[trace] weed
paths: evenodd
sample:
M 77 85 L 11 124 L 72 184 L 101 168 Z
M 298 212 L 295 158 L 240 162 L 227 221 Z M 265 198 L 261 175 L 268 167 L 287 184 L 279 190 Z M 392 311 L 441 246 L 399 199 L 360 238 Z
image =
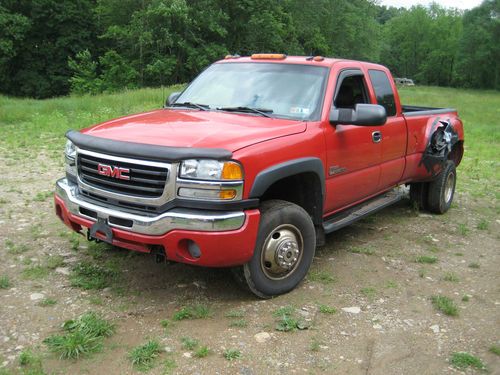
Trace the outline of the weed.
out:
M 234 320 L 230 322 L 229 326 L 232 327 L 237 327 L 242 328 L 247 327 L 248 323 L 245 319 L 237 319 L 239 320 Z
M 70 276 L 71 285 L 75 287 L 79 287 L 86 290 L 98 289 L 103 289 L 111 284 L 112 280 L 117 276 L 115 272 L 97 265 L 87 262 L 82 262 L 74 267 Z
M 242 354 L 238 349 L 228 349 L 223 352 L 223 357 L 229 361 L 232 361 L 241 358 Z
M 327 305 L 322 305 L 324 304 L 320 305 L 319 306 L 319 311 L 324 314 L 334 314 L 338 311 L 335 308 Z
M 487 220 L 485 219 L 483 219 L 477 224 L 476 228 L 480 230 L 488 230 L 489 226 L 489 224 Z
M 293 306 L 289 305 L 285 306 L 283 306 L 279 308 L 273 312 L 273 316 L 275 317 L 290 316 L 294 314 L 295 313 L 295 309 Z
M 284 315 L 279 319 L 275 328 L 277 331 L 286 332 L 294 331 L 299 328 L 299 321 L 293 317 Z
M 45 298 L 41 301 L 40 301 L 38 305 L 44 307 L 52 306 L 56 304 L 58 302 L 54 299 L 50 298 Z
M 163 370 L 162 375 L 168 375 L 172 373 L 177 367 L 175 360 L 170 358 L 167 358 L 163 363 Z
M 468 353 L 464 352 L 456 352 L 452 354 L 450 361 L 453 366 L 459 369 L 465 369 L 469 367 L 475 368 L 479 370 L 485 370 L 486 368 L 482 361 L 478 358 Z
M 458 252 L 453 254 L 456 256 L 463 256 L 464 254 L 460 252 Z
M 375 254 L 375 252 L 372 248 L 366 247 L 353 247 L 348 250 L 348 251 L 352 253 L 358 254 L 371 255 Z
M 467 295 L 464 295 L 461 300 L 464 302 L 468 302 L 470 299 L 471 298 Z
M 459 222 L 457 229 L 458 233 L 463 236 L 467 236 L 469 231 L 469 229 L 466 224 L 460 223 Z
M 182 337 L 181 340 L 182 345 L 184 349 L 189 350 L 193 350 L 198 346 L 199 342 L 197 339 L 189 338 L 191 337 Z
M 244 311 L 240 310 L 229 310 L 225 315 L 225 317 L 230 318 L 240 318 L 244 317 L 245 313 Z
M 323 271 L 310 271 L 308 275 L 309 280 L 314 282 L 318 282 L 322 284 L 330 284 L 334 282 L 335 282 L 335 278 L 330 273 Z
M 90 296 L 89 299 L 89 303 L 100 306 L 104 305 L 104 302 L 102 298 L 98 296 Z
M 397 284 L 395 281 L 390 280 L 388 281 L 387 282 L 385 286 L 388 289 L 393 289 L 397 288 L 398 285 Z
M 75 320 L 68 320 L 63 324 L 63 328 L 68 331 L 71 332 L 79 331 L 91 336 L 96 337 L 108 337 L 112 335 L 115 330 L 115 326 L 101 317 L 97 314 L 93 312 L 89 312 L 84 314 Z
M 22 373 L 24 375 L 46 375 L 43 369 L 41 356 L 32 352 L 30 349 L 25 349 L 20 353 L 19 360 L 19 365 L 23 368 Z
M 453 300 L 447 297 L 443 296 L 432 296 L 431 299 L 433 306 L 438 310 L 442 312 L 446 315 L 453 316 L 457 316 L 458 314 L 458 308 Z
M 0 289 L 6 289 L 10 288 L 11 284 L 9 277 L 7 275 L 4 275 L 0 276 Z
M 136 347 L 130 352 L 128 356 L 132 363 L 137 369 L 141 371 L 145 371 L 149 370 L 154 367 L 155 361 L 161 351 L 159 342 L 155 340 L 151 340 L 146 343 L 142 345 Z
M 187 306 L 183 307 L 173 315 L 173 320 L 178 321 L 188 319 L 202 319 L 210 317 L 212 313 L 209 307 L 203 304 L 194 304 L 196 305 Z
M 433 256 L 420 256 L 416 258 L 416 262 L 419 263 L 429 264 L 433 264 L 437 262 L 438 258 Z
M 16 245 L 13 241 L 9 240 L 6 240 L 5 243 L 6 249 L 7 247 L 7 252 L 10 254 L 16 255 L 24 253 L 29 250 L 29 247 L 27 245 L 23 244 Z
M 165 329 L 166 329 L 171 325 L 171 321 L 168 319 L 164 319 L 160 321 L 160 325 Z
M 454 282 L 458 282 L 460 280 L 458 276 L 454 273 L 452 272 L 448 272 L 443 276 L 443 280 L 445 281 Z
M 311 340 L 310 346 L 310 350 L 315 352 L 320 350 L 321 343 L 318 339 L 313 337 Z
M 34 266 L 24 269 L 22 272 L 23 278 L 33 280 L 45 278 L 49 274 L 49 270 L 46 267 L 39 265 L 35 266 Z
M 202 346 L 195 351 L 194 356 L 198 358 L 203 358 L 209 355 L 210 353 L 210 351 L 208 347 L 206 346 Z
M 426 270 L 422 268 L 423 269 L 419 269 L 418 273 L 420 278 L 424 278 L 426 273 Z
M 480 268 L 480 264 L 476 262 L 473 262 L 468 265 L 469 268 L 478 269 Z
M 490 352 L 498 356 L 500 356 L 500 345 L 492 345 L 489 349 Z
M 45 265 L 47 268 L 52 270 L 63 266 L 64 264 L 64 259 L 63 257 L 59 255 L 54 255 L 56 256 L 51 256 L 46 259 Z
M 71 247 L 71 248 L 73 251 L 77 251 L 79 247 L 80 241 L 80 236 L 77 234 L 73 232 L 72 232 L 69 240 Z
M 376 295 L 376 289 L 372 287 L 364 287 L 366 288 L 362 288 L 360 291 L 364 296 L 371 299 L 375 297 Z
M 88 355 L 102 350 L 102 340 L 99 338 L 84 334 L 83 332 L 76 331 L 63 335 L 53 335 L 47 338 L 43 341 L 48 347 L 50 351 L 54 352 L 59 354 L 61 359 L 77 359 L 84 355 Z
M 45 191 L 43 192 L 38 192 L 34 198 L 33 197 L 33 201 L 41 202 L 45 201 L 54 194 L 52 191 Z

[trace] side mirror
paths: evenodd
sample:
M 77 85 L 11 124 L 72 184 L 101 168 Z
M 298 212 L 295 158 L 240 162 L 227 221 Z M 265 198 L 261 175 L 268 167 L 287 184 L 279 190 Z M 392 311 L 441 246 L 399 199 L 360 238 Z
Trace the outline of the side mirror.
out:
M 387 117 L 386 111 L 383 106 L 374 104 L 356 104 L 355 109 L 341 108 L 334 108 L 331 110 L 329 120 L 331 124 L 340 124 L 364 126 L 377 126 L 385 124 Z
M 178 92 L 172 92 L 168 97 L 166 101 L 165 106 L 169 106 L 175 102 L 180 95 L 182 93 Z

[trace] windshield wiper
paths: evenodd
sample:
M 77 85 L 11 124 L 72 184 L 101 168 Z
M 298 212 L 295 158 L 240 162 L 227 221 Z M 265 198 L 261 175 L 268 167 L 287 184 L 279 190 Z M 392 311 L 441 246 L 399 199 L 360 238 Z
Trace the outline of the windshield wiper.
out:
M 239 106 L 235 107 L 218 107 L 217 110 L 225 111 L 230 112 L 247 112 L 260 114 L 260 115 L 265 117 L 272 118 L 271 113 L 273 113 L 273 109 L 257 108 L 250 107 L 244 106 Z
M 206 111 L 210 109 L 210 106 L 208 105 L 195 103 L 189 102 L 184 102 L 180 103 L 173 103 L 168 106 L 171 107 L 179 107 L 196 108 L 202 110 L 202 111 Z

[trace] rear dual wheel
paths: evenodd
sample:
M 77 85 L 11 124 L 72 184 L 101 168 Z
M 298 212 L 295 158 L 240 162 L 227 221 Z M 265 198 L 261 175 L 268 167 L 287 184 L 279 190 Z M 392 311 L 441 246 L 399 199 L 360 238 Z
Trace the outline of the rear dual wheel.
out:
M 272 200 L 261 203 L 261 216 L 256 244 L 253 257 L 248 263 L 234 270 L 235 275 L 237 280 L 246 284 L 250 291 L 262 299 L 286 293 L 295 288 L 306 275 L 313 260 L 316 243 L 316 238 L 314 225 L 308 213 L 301 207 L 289 202 L 278 200 Z
M 434 213 L 441 214 L 447 212 L 451 205 L 453 200 L 456 184 L 456 168 L 454 162 L 449 159 L 444 165 L 442 171 L 432 182 L 414 183 L 410 185 L 410 198 L 420 209 L 424 209 Z

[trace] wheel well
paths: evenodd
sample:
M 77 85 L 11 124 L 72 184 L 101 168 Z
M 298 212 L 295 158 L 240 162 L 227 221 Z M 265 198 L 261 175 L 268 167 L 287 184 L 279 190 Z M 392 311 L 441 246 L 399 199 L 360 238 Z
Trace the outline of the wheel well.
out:
M 464 151 L 463 141 L 458 141 L 457 143 L 453 145 L 452 149 L 448 155 L 448 159 L 453 161 L 457 167 L 459 165 L 462 159 Z
M 272 199 L 281 199 L 298 205 L 307 211 L 311 217 L 316 227 L 322 224 L 323 197 L 320 178 L 314 172 L 306 172 L 287 177 L 277 181 L 267 188 L 266 192 L 260 197 L 261 201 Z

